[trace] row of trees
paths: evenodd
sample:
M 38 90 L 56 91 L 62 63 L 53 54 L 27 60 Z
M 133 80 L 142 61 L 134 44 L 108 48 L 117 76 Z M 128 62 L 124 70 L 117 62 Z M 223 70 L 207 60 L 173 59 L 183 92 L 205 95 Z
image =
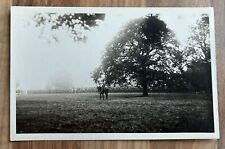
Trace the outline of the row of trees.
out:
M 136 86 L 143 89 L 143 96 L 148 96 L 149 90 L 154 91 L 186 92 L 188 91 L 193 92 L 204 92 L 211 93 L 211 68 L 210 53 L 209 30 L 209 17 L 206 15 L 202 15 L 200 19 L 196 23 L 196 25 L 192 27 L 192 31 L 185 47 L 182 47 L 179 43 L 173 31 L 169 29 L 164 21 L 160 19 L 158 15 L 154 15 L 150 14 L 150 15 L 130 21 L 118 34 L 106 48 L 106 50 L 103 56 L 102 63 L 93 73 L 92 77 L 96 84 L 106 84 L 109 86 Z

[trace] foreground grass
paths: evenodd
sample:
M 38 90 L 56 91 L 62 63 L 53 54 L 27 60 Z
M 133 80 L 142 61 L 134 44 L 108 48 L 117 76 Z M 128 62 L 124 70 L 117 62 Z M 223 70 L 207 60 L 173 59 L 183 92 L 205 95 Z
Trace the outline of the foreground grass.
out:
M 76 133 L 83 132 L 81 133 L 92 132 L 119 133 L 134 132 L 139 133 L 143 132 L 147 133 L 168 132 L 213 132 L 214 130 L 213 122 L 212 101 L 211 97 L 205 95 L 193 94 L 152 94 L 148 97 L 140 97 L 138 93 L 111 93 L 109 99 L 104 101 L 100 100 L 97 93 L 79 93 L 77 94 L 61 94 L 21 95 L 17 96 L 16 121 L 17 119 L 17 133 Z

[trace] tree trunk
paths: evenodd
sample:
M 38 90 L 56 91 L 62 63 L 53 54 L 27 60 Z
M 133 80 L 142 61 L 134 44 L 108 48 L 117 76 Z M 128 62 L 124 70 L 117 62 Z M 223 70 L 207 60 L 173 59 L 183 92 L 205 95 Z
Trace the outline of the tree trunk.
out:
M 148 96 L 148 90 L 147 81 L 143 81 L 142 85 L 143 89 L 143 96 Z

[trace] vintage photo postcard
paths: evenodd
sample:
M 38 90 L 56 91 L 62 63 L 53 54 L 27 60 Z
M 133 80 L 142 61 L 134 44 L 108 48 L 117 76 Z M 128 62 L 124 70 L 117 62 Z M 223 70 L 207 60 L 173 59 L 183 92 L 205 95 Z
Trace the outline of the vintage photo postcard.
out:
M 11 7 L 11 55 L 10 78 L 10 137 L 12 141 L 33 140 L 152 140 L 175 139 L 219 139 L 219 134 L 216 65 L 215 33 L 214 28 L 214 15 L 213 8 L 153 8 L 133 8 L 57 7 Z

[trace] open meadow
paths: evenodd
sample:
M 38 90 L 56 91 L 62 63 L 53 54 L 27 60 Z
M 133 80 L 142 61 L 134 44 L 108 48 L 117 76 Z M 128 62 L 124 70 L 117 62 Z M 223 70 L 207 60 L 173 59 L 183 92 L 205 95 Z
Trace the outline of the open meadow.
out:
M 148 97 L 141 97 L 141 93 L 110 93 L 108 100 L 99 100 L 99 94 L 95 93 L 75 93 L 71 94 L 35 94 L 17 95 L 16 108 L 16 127 L 17 133 L 142 133 L 140 132 L 148 133 L 171 132 L 214 132 L 213 118 L 212 99 L 210 96 L 201 94 L 191 94 L 159 93 L 150 93 Z

